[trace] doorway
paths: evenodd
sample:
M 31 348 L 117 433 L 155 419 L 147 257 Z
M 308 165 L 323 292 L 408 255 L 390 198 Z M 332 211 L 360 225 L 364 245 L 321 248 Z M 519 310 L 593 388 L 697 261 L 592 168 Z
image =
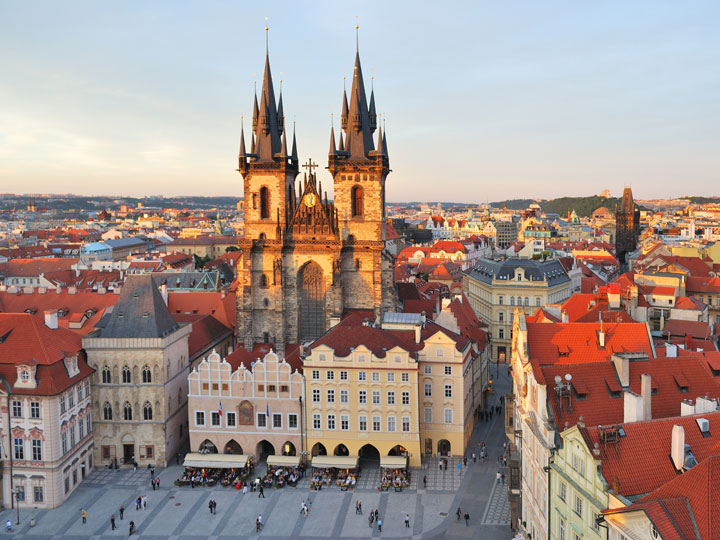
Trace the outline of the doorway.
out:
M 123 455 L 124 463 L 129 464 L 133 463 L 134 459 L 134 444 L 123 444 Z

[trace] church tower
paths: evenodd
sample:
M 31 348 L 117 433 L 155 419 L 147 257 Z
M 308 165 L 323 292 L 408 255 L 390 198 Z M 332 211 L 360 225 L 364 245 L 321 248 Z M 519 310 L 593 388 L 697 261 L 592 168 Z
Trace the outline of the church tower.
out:
M 378 121 L 373 88 L 368 103 L 358 50 L 356 52 L 350 96 L 343 90 L 341 121 L 341 130 L 337 144 L 332 128 L 328 164 L 328 168 L 334 179 L 334 199 L 338 214 L 339 228 L 342 241 L 343 301 L 345 309 L 373 309 L 378 313 L 394 309 L 395 305 L 393 262 L 392 256 L 385 250 L 385 182 L 390 171 L 386 137 Z
M 640 215 L 639 210 L 635 208 L 632 192 L 628 186 L 624 191 L 620 204 L 616 208 L 616 254 L 622 270 L 627 266 L 626 255 L 635 250 L 637 245 L 637 240 L 639 233 Z

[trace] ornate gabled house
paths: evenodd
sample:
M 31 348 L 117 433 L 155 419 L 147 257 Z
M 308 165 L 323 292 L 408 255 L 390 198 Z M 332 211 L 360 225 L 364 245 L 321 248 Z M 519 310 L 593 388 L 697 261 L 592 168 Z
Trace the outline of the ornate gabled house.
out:
M 393 276 L 393 258 L 385 248 L 385 180 L 389 171 L 386 139 L 378 125 L 373 93 L 368 106 L 358 54 L 356 58 L 350 101 L 343 95 L 342 133 L 337 147 L 332 129 L 328 167 L 334 179 L 334 201 L 328 201 L 313 170 L 318 166 L 309 160 L 306 166 L 308 170 L 300 186 L 295 185 L 299 170 L 296 139 L 293 133 L 292 151 L 288 152 L 282 97 L 276 103 L 269 61 L 267 54 L 260 101 L 255 96 L 250 153 L 246 148 L 242 129 L 238 170 L 244 178 L 245 215 L 245 236 L 238 244 L 245 254 L 238 270 L 238 337 L 249 350 L 258 342 L 274 342 L 282 354 L 287 343 L 305 342 L 320 337 L 348 309 L 373 309 L 376 317 L 394 308 L 396 300 Z M 377 149 L 372 138 L 377 129 Z

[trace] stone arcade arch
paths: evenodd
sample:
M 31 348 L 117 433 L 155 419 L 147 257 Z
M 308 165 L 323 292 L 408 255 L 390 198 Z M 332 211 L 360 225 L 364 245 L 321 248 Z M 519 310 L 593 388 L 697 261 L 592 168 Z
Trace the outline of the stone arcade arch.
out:
M 226 443 L 224 451 L 225 454 L 236 454 L 238 455 L 243 454 L 243 450 L 241 446 L 238 442 L 232 439 Z
M 319 442 L 312 446 L 311 454 L 312 456 L 323 455 L 327 455 L 327 451 L 325 447 L 322 443 Z

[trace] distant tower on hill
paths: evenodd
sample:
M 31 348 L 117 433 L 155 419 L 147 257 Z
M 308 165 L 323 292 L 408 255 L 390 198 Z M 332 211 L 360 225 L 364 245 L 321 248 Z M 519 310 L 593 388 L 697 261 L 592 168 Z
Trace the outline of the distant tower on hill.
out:
M 639 230 L 640 212 L 635 207 L 631 188 L 624 188 L 623 196 L 620 204 L 616 208 L 616 255 L 622 268 L 627 264 L 626 255 L 636 249 Z

